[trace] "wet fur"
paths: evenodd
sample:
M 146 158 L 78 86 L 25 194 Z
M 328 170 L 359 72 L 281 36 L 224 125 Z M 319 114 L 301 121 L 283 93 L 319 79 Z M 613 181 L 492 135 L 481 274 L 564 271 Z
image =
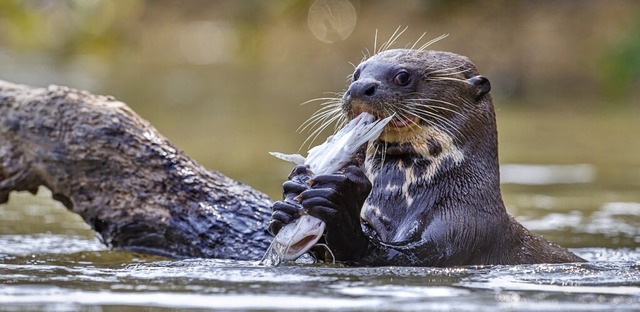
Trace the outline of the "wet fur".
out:
M 365 60 L 356 68 L 351 85 L 339 102 L 335 99 L 330 100 L 331 109 L 325 109 L 313 117 L 311 123 L 325 125 L 327 121 L 346 120 L 366 111 L 382 118 L 394 114 L 400 120 L 410 120 L 411 124 L 401 128 L 387 127 L 378 141 L 369 144 L 365 159 L 360 165 L 372 186 L 369 194 L 358 194 L 341 184 L 333 186 L 338 192 L 331 192 L 331 186 L 324 185 L 324 191 L 317 191 L 314 196 L 367 196 L 361 207 L 335 207 L 335 209 L 358 209 L 364 235 L 353 236 L 353 228 L 342 231 L 340 225 L 353 221 L 334 219 L 333 215 L 320 212 L 315 215 L 333 226 L 327 234 L 334 238 L 329 246 L 336 255 L 336 259 L 362 265 L 451 266 L 477 264 L 512 264 L 584 261 L 567 250 L 525 229 L 506 212 L 500 193 L 496 122 L 488 80 L 479 75 L 474 65 L 465 57 L 446 52 L 427 51 L 422 48 L 417 50 L 403 49 L 382 51 Z M 393 73 L 401 70 L 409 71 L 413 80 L 410 85 L 394 85 Z M 362 181 L 358 177 L 351 179 L 346 172 L 345 181 Z M 367 246 L 353 255 L 354 246 Z

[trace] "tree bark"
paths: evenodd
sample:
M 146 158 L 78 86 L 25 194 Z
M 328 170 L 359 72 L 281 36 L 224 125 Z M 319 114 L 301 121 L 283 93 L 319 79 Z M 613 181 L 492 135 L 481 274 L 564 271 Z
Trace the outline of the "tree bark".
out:
M 106 245 L 116 248 L 177 257 L 202 257 L 247 260 L 259 259 L 263 255 L 272 238 L 265 228 L 269 219 L 271 202 L 266 195 L 219 173 L 207 170 L 175 147 L 153 127 L 124 104 L 108 96 L 97 96 L 86 92 L 59 86 L 36 88 L 0 81 L 0 203 L 6 202 L 11 191 L 29 191 L 33 193 L 42 185 L 50 189 L 54 198 L 79 215 L 99 234 Z

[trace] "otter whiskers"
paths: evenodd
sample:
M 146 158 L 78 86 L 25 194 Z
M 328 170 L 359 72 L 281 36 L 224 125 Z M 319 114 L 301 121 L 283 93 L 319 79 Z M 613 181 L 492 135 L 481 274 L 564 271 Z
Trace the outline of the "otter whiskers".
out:
M 371 57 L 371 56 L 390 49 L 394 46 L 400 37 L 408 30 L 408 26 L 403 27 L 399 25 L 391 35 L 388 40 L 383 43 L 378 47 L 378 30 L 376 29 L 374 36 L 373 51 L 369 51 L 366 47 L 361 62 Z M 420 42 L 425 37 L 427 33 L 425 31 L 421 36 L 412 43 L 408 44 L 404 47 L 412 50 L 423 51 L 433 44 L 446 38 L 450 35 L 448 34 L 443 34 L 437 37 L 430 40 L 418 47 L 417 47 Z
M 464 136 L 464 135 L 453 122 L 438 113 L 438 110 L 441 110 L 456 113 L 460 116 L 465 117 L 461 113 L 445 107 L 432 105 L 423 102 L 430 100 L 431 99 L 423 99 L 421 100 L 415 100 L 407 101 L 406 106 L 402 109 L 403 113 L 416 117 L 430 126 L 437 128 L 443 131 L 451 137 Z
M 387 41 L 382 44 L 379 49 L 376 48 L 378 31 L 376 30 L 375 34 L 374 43 L 374 54 L 376 54 L 380 52 L 388 50 L 390 47 L 394 45 L 397 40 L 408 28 L 408 25 L 403 28 L 399 25 L 394 32 Z
M 318 110 L 297 129 L 298 132 L 302 132 L 308 128 L 312 128 L 318 124 L 323 124 L 326 120 L 331 118 L 335 115 L 341 111 L 341 103 L 330 103 L 323 107 Z
M 311 131 L 309 135 L 302 144 L 300 148 L 304 147 L 306 144 L 310 147 L 320 134 L 331 124 L 335 123 L 334 133 L 346 123 L 346 118 L 342 113 L 342 101 L 341 97 L 330 97 L 314 99 L 303 103 L 302 105 L 318 101 L 326 101 L 320 104 L 322 107 L 311 115 L 312 116 L 299 126 L 297 130 L 299 133 L 307 130 Z
M 446 76 L 450 76 L 463 74 L 470 71 L 472 69 L 468 68 L 464 68 L 465 64 L 460 65 L 446 68 L 445 68 L 430 70 L 430 75 L 437 74 L 442 74 Z M 432 67 L 436 65 L 432 65 L 429 69 L 434 68 Z M 434 77 L 438 79 L 438 76 Z M 428 80 L 431 77 L 427 77 Z
M 422 51 L 426 50 L 428 47 L 435 43 L 448 37 L 450 35 L 448 34 L 444 34 L 432 39 L 424 44 L 418 48 L 417 49 L 417 50 Z M 415 42 L 411 49 L 414 49 L 415 45 L 423 38 L 424 34 Z

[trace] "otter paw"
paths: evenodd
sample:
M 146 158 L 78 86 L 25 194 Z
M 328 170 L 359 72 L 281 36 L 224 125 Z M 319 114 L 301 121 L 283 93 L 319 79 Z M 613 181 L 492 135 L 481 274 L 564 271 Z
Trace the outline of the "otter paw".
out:
M 273 212 L 268 226 L 268 230 L 271 234 L 275 236 L 284 226 L 292 222 L 292 221 L 300 216 L 303 208 L 299 203 L 290 201 L 276 201 L 272 207 Z
M 297 198 L 307 213 L 324 221 L 327 229 L 325 240 L 330 249 L 334 252 L 337 260 L 354 260 L 361 256 L 367 243 L 367 239 L 362 231 L 359 215 L 362 206 L 371 189 L 371 185 L 361 169 L 356 166 L 349 166 L 342 172 L 334 174 L 317 176 L 308 181 L 312 188 L 301 193 Z
M 363 204 L 371 190 L 371 184 L 364 172 L 358 165 L 349 165 L 340 172 L 334 174 L 317 176 L 311 179 L 307 183 L 312 187 L 305 193 L 301 193 L 299 197 L 300 201 L 306 209 L 311 209 L 310 213 L 315 210 L 328 212 L 327 218 L 334 215 L 326 209 L 322 209 L 322 207 L 335 209 L 350 208 L 358 215 Z
M 308 167 L 303 165 L 299 165 L 294 167 L 288 177 L 288 180 L 283 183 L 283 198 L 288 201 L 292 201 L 301 193 L 310 188 L 307 182 L 310 178 L 312 174 Z

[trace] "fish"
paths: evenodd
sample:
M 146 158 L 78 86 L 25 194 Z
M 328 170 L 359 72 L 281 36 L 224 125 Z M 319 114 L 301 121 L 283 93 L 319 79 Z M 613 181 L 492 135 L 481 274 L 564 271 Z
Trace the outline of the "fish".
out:
M 367 112 L 363 112 L 333 135 L 328 137 L 325 142 L 310 149 L 305 157 L 299 154 L 287 154 L 276 152 L 269 152 L 272 156 L 295 164 L 308 166 L 313 175 L 322 175 L 334 173 L 343 168 L 357 150 L 363 145 L 377 138 L 393 117 L 393 115 L 382 119 L 378 119 Z M 267 264 L 278 265 L 284 261 L 294 261 L 303 255 L 319 241 L 325 231 L 325 223 L 319 219 L 307 214 L 303 211 L 301 216 L 292 222 L 284 226 L 275 237 L 263 258 L 262 263 Z

